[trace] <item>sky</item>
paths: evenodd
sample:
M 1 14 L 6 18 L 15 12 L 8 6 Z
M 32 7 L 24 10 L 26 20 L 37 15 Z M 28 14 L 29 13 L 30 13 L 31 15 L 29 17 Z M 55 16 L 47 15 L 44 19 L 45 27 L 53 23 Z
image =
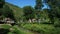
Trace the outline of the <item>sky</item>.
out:
M 29 6 L 29 5 L 33 7 L 35 6 L 35 0 L 6 0 L 6 2 L 8 2 L 12 4 L 16 5 L 20 7 Z
M 36 3 L 34 2 L 37 0 L 6 0 L 6 2 L 8 2 L 12 4 L 16 5 L 22 8 L 25 6 L 30 6 L 34 7 Z M 43 3 L 44 5 L 43 9 L 44 8 L 47 8 L 47 5 Z

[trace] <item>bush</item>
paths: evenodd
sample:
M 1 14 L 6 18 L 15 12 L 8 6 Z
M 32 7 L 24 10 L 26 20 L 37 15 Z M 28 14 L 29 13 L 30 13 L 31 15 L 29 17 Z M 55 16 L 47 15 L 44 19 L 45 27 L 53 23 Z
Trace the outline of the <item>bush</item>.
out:
M 31 32 L 27 32 L 23 30 L 17 26 L 14 26 L 11 28 L 15 29 L 11 32 L 8 33 L 10 34 L 33 34 Z
M 24 28 L 35 32 L 37 32 L 41 34 L 55 34 L 55 27 L 51 26 L 53 25 L 41 24 L 26 24 L 21 26 Z
M 56 27 L 60 27 L 60 21 L 57 17 L 54 21 L 54 26 Z

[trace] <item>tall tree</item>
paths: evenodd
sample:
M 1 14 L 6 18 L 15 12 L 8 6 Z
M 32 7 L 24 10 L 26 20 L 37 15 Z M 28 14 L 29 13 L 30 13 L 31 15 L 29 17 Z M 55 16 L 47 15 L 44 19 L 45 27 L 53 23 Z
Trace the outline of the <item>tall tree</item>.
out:
M 34 9 L 30 6 L 27 6 L 23 7 L 23 9 L 24 15 L 27 20 L 30 19 L 34 18 Z
M 55 18 L 56 18 L 60 19 L 60 0 L 43 0 L 49 5 L 50 9 L 49 16 L 52 22 L 54 23 Z
M 36 4 L 35 9 L 37 10 L 41 10 L 43 6 L 42 1 L 43 0 L 36 0 Z
M 5 5 L 3 13 L 5 17 L 8 17 L 14 20 L 15 20 L 14 14 L 12 9 L 10 9 L 8 5 Z
M 22 9 L 24 9 L 23 12 L 24 10 L 24 15 L 27 20 L 29 19 L 33 19 L 34 17 L 34 9 L 30 6 L 26 6 Z
M 5 0 L 0 0 L 0 8 L 3 8 L 4 3 L 5 5 Z
M 40 18 L 40 12 L 43 6 L 42 1 L 43 0 L 36 0 L 35 11 L 36 16 L 37 20 Z

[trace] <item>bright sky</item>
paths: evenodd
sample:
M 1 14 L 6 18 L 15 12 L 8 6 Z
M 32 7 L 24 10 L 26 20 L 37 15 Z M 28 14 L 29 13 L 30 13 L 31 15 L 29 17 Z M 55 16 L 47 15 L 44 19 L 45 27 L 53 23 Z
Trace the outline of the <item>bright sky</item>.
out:
M 33 7 L 35 6 L 35 0 L 6 0 L 6 2 L 8 2 L 12 4 L 16 5 L 20 7 L 29 6 L 29 5 Z
M 16 5 L 22 8 L 22 7 L 26 6 L 30 6 L 34 7 L 35 5 L 35 1 L 37 0 L 6 0 L 6 2 L 8 2 L 12 4 Z M 44 3 L 44 8 L 48 8 L 47 7 Z

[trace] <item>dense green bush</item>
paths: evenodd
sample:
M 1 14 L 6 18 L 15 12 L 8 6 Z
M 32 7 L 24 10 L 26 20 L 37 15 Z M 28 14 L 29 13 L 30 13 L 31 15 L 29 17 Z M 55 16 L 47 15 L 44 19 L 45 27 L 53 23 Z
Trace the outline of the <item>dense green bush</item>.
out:
M 56 27 L 60 27 L 60 22 L 59 18 L 55 18 L 54 23 L 55 28 Z
M 34 34 L 31 32 L 29 32 L 22 29 L 17 26 L 12 26 L 8 25 L 4 24 L 6 25 L 0 25 L 0 28 L 3 28 L 0 30 L 0 34 L 1 34 L 2 31 L 4 34 Z
M 7 34 L 32 34 L 34 33 L 28 32 L 22 29 L 17 26 L 13 26 L 12 29 L 14 29 Z
M 26 24 L 21 26 L 24 28 L 35 32 L 37 32 L 41 34 L 57 34 L 57 31 L 54 26 L 45 24 Z

